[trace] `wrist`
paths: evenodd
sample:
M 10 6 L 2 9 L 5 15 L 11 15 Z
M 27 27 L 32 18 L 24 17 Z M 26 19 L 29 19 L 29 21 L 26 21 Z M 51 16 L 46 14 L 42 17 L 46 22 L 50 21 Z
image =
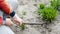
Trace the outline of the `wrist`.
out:
M 14 11 L 9 15 L 12 17 L 14 17 L 15 13 Z
M 13 18 L 12 16 L 13 20 L 17 21 L 19 17 L 18 16 L 16 13 Z

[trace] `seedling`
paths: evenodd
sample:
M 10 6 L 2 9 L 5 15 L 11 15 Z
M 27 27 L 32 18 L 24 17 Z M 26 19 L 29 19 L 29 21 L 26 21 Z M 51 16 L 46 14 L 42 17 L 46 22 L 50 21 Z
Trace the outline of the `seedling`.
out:
M 26 12 L 24 11 L 22 11 L 22 17 L 20 18 L 24 19 L 24 17 L 26 14 Z M 22 24 L 20 27 L 21 30 L 24 30 L 25 28 L 25 24 Z
M 38 9 L 37 12 L 38 10 L 38 15 L 40 15 L 42 10 L 43 8 L 44 10 L 45 4 L 40 4 Z
M 46 6 L 44 4 L 40 4 L 39 8 L 40 6 L 40 9 L 42 9 Z
M 22 11 L 22 15 L 26 15 L 26 12 L 24 11 Z
M 21 30 L 24 30 L 25 28 L 25 24 L 22 24 L 20 27 Z

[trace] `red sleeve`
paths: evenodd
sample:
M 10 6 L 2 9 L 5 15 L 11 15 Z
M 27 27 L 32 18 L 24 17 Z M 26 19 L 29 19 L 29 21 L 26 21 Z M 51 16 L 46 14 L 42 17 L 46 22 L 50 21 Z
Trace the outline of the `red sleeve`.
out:
M 8 14 L 12 13 L 12 9 L 10 5 L 6 2 L 2 2 L 1 5 L 2 10 L 7 14 L 10 15 Z

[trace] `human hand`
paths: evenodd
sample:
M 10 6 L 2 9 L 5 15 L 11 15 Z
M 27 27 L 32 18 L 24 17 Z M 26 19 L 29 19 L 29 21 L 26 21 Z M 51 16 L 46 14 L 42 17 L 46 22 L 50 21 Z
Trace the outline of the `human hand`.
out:
M 19 26 L 21 26 L 23 21 L 22 19 L 17 16 L 17 14 L 15 14 L 15 17 L 14 15 L 13 20 L 15 20 Z
M 5 25 L 10 26 L 15 24 L 11 21 L 11 19 L 10 18 L 6 18 L 6 22 Z

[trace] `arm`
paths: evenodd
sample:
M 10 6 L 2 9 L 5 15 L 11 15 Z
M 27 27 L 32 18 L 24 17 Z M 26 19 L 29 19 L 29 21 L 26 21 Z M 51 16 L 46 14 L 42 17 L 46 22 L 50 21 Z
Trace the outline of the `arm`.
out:
M 14 11 L 10 14 L 9 14 L 12 18 L 14 20 L 20 25 L 22 25 L 22 19 L 20 18 L 19 17 Z
M 22 19 L 20 18 L 19 17 L 14 11 L 10 14 L 9 14 L 12 18 L 13 20 L 17 22 L 18 25 L 22 25 Z
M 21 26 L 22 22 L 22 19 L 18 17 L 18 16 L 13 10 L 11 6 L 6 2 L 2 2 L 2 3 L 1 7 L 4 12 L 8 15 L 10 15 L 13 19 L 13 20 L 17 21 L 17 24 L 18 22 Z

